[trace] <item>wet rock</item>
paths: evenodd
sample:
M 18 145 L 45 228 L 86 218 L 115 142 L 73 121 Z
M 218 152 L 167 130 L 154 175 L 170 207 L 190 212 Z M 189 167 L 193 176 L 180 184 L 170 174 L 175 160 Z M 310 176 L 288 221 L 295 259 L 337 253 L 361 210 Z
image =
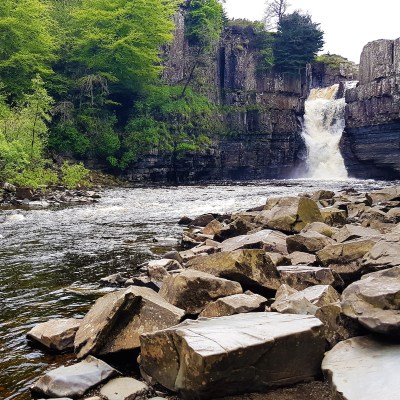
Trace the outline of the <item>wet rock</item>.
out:
M 267 228 L 292 233 L 299 233 L 308 223 L 317 222 L 324 222 L 320 211 L 316 203 L 309 198 L 303 197 L 287 197 L 285 198 L 276 198 L 268 200 L 264 211 L 261 212 L 259 216 L 255 218 L 255 223 L 259 224 Z
M 186 216 L 182 216 L 178 222 L 179 225 L 190 225 L 192 223 L 193 219 Z
M 112 377 L 119 375 L 117 371 L 104 362 L 89 355 L 86 359 L 76 364 L 66 367 L 62 367 L 49 371 L 30 387 L 33 392 L 43 394 L 47 396 L 76 398 L 81 396 L 89 390 Z
M 104 286 L 121 286 L 125 284 L 128 279 L 127 278 L 122 276 L 120 273 L 117 273 L 100 279 L 99 283 Z
M 181 246 L 185 249 L 191 249 L 196 246 L 204 242 L 206 238 L 201 238 L 197 235 L 194 235 L 189 232 L 184 232 L 182 235 L 181 241 L 180 242 Z
M 276 252 L 284 254 L 288 253 L 287 252 L 286 241 L 286 235 L 280 232 L 278 232 L 267 229 L 268 230 L 262 230 L 255 233 L 244 235 L 237 236 L 226 240 L 221 243 L 219 247 L 223 252 L 227 252 L 236 250 L 241 249 L 256 249 L 254 248 L 263 249 L 269 252 Z
M 204 214 L 197 217 L 193 220 L 191 221 L 191 225 L 201 227 L 206 227 L 209 223 L 215 219 L 215 217 L 211 214 Z
M 184 311 L 170 304 L 155 292 L 148 288 L 132 286 L 126 289 L 111 293 L 97 300 L 90 310 L 83 319 L 75 338 L 75 350 L 78 357 L 82 358 L 89 354 L 100 355 L 112 354 L 124 350 L 132 350 L 139 347 L 139 337 L 141 333 L 162 329 L 179 323 L 184 315 Z
M 361 264 L 363 272 L 371 272 L 394 267 L 400 265 L 400 247 L 399 234 L 393 235 L 388 235 L 383 239 L 379 241 L 371 248 L 369 252 L 365 254 L 362 260 Z
M 320 210 L 322 217 L 322 221 L 328 225 L 335 226 L 333 227 L 343 226 L 346 222 L 347 214 L 346 216 L 346 211 L 333 207 L 324 207 L 326 208 L 321 208 Z
M 244 286 L 260 290 L 265 289 L 269 289 L 276 290 L 280 285 L 279 275 L 275 266 L 269 255 L 262 250 L 236 250 L 231 252 L 224 252 L 218 253 L 205 257 L 198 257 L 189 261 L 187 265 L 189 268 L 208 273 L 219 277 L 236 281 Z
M 346 288 L 342 295 L 342 303 L 343 313 L 349 317 L 355 319 L 366 328 L 373 332 L 394 336 L 400 339 L 400 267 L 395 267 L 390 269 L 373 273 L 363 276 L 361 280 L 353 283 Z
M 17 199 L 21 199 L 21 200 L 25 199 L 32 200 L 33 196 L 34 198 L 34 193 L 32 189 L 24 187 L 17 187 L 15 191 L 15 195 Z
M 165 268 L 167 271 L 171 271 L 175 270 L 180 269 L 182 268 L 181 264 L 178 261 L 166 258 L 162 258 L 164 259 L 153 260 L 149 261 L 148 265 L 148 269 L 155 269 L 159 267 Z
M 319 285 L 330 285 L 334 287 L 340 287 L 343 285 L 343 281 L 329 268 L 316 267 L 296 265 L 297 266 L 279 266 L 277 268 L 281 276 L 281 282 L 287 284 L 297 290 L 302 290 L 310 286 Z
M 146 275 L 141 275 L 129 279 L 125 282 L 125 286 L 127 287 L 134 286 L 146 288 L 150 289 L 155 292 L 159 291 L 162 284 L 162 281 L 155 281 L 150 277 Z
M 347 282 L 352 281 L 359 278 L 362 269 L 361 262 L 363 256 L 371 250 L 379 239 L 371 238 L 366 239 L 359 239 L 337 244 L 330 245 L 317 252 L 317 260 L 325 267 L 329 267 L 336 272 Z
M 72 350 L 74 349 L 74 341 L 75 335 L 80 325 L 81 321 L 80 319 L 53 319 L 44 323 L 38 324 L 27 333 L 27 338 L 36 342 L 37 342 L 51 350 L 61 351 L 62 352 Z
M 378 399 L 393 400 L 398 400 L 400 389 L 400 385 L 398 377 L 400 361 L 400 344 L 387 341 L 381 341 L 371 336 L 363 336 L 349 339 L 338 344 L 326 354 L 322 364 L 323 371 L 328 380 L 337 399 L 352 400 L 374 400 Z
M 327 246 L 335 243 L 335 241 L 324 235 L 317 232 L 309 232 L 301 233 L 296 235 L 288 236 L 286 240 L 287 249 L 289 253 L 296 252 L 294 251 L 309 253 L 315 253 L 320 250 Z
M 170 276 L 164 279 L 160 292 L 160 296 L 170 303 L 185 310 L 188 314 L 199 314 L 207 304 L 221 297 L 225 297 L 230 295 L 242 293 L 242 289 L 239 283 L 220 278 L 204 272 L 188 269 L 174 276 Z
M 323 235 L 331 238 L 338 230 L 338 228 L 333 227 L 322 222 L 315 222 L 308 224 L 302 229 L 301 233 L 312 232 L 317 232 Z
M 375 237 L 380 237 L 381 233 L 377 230 L 356 225 L 347 224 L 341 228 L 333 237 L 334 240 L 340 243 L 348 241 L 362 238 Z
M 325 348 L 324 339 L 320 336 L 321 322 L 314 317 L 271 313 L 247 313 L 217 318 L 188 321 L 169 329 L 151 334 L 142 335 L 141 340 L 142 345 L 141 366 L 145 373 L 151 376 L 168 389 L 178 392 L 186 399 L 207 399 L 239 393 L 261 391 L 273 386 L 288 385 L 313 378 L 319 374 L 321 362 Z
M 287 257 L 290 262 L 291 263 L 285 264 L 281 263 L 276 265 L 306 265 L 308 266 L 317 265 L 317 259 L 315 255 L 314 254 L 299 252 L 296 251 L 288 255 Z
M 166 259 L 170 259 L 175 260 L 179 263 L 182 264 L 183 260 L 179 252 L 175 250 L 171 251 L 170 251 L 166 253 L 165 253 L 163 257 Z
M 250 293 L 245 293 L 224 297 L 219 299 L 207 305 L 204 310 L 200 313 L 199 317 L 204 317 L 208 318 L 225 316 L 243 313 L 247 313 L 253 311 L 264 311 L 266 305 L 268 301 L 265 297 L 256 294 Z
M 11 183 L 5 182 L 2 186 L 3 189 L 7 192 L 11 193 L 15 193 L 16 191 L 16 186 L 12 185 Z
M 110 381 L 101 388 L 100 393 L 106 400 L 127 400 L 144 399 L 149 391 L 149 386 L 142 382 L 132 378 L 128 377 L 122 377 L 120 378 L 116 378 Z

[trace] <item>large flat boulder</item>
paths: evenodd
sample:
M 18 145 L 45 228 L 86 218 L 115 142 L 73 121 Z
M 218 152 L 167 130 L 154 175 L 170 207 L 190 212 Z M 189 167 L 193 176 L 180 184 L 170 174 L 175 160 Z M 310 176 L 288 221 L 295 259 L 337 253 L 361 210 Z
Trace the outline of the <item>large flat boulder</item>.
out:
M 362 238 L 375 237 L 380 237 L 381 235 L 380 231 L 374 229 L 356 225 L 347 224 L 341 228 L 338 232 L 334 234 L 333 239 L 340 243 L 348 241 Z
M 185 322 L 172 328 L 150 334 L 144 334 L 141 338 L 141 368 L 163 386 L 182 395 L 186 399 L 209 399 L 232 394 L 261 391 L 274 386 L 288 385 L 311 379 L 319 374 L 321 362 L 326 343 L 320 334 L 322 323 L 314 317 L 273 313 L 248 313 L 216 318 Z
M 305 197 L 287 197 L 283 198 L 273 198 L 268 200 L 264 210 L 255 218 L 254 222 L 267 228 L 290 233 L 299 233 L 308 223 L 317 222 L 323 222 L 323 218 L 316 202 L 309 198 Z
M 287 249 L 289 253 L 298 252 L 315 253 L 320 250 L 329 245 L 335 244 L 336 242 L 328 237 L 322 234 L 315 232 L 310 231 L 303 233 L 297 234 L 287 237 L 286 240 Z
M 48 372 L 30 387 L 33 392 L 42 394 L 46 396 L 74 398 L 78 398 L 84 395 L 87 391 L 112 377 L 117 376 L 119 372 L 104 362 L 89 355 L 86 359 L 76 364 L 66 367 L 62 366 Z
M 101 396 L 107 400 L 138 400 L 146 398 L 150 391 L 150 389 L 147 384 L 130 377 L 119 377 L 111 380 L 102 387 L 100 391 Z
M 273 231 L 269 229 L 263 229 L 263 230 L 253 233 L 245 235 L 236 236 L 228 239 L 222 242 L 219 246 L 222 252 L 227 252 L 236 250 L 241 249 L 263 249 L 269 252 L 277 252 L 283 254 L 287 254 L 286 241 L 286 235 L 282 233 L 277 231 Z
M 240 284 L 229 280 L 217 277 L 208 273 L 191 269 L 188 269 L 174 276 L 170 276 L 164 279 L 163 284 L 159 293 L 165 300 L 174 305 L 183 309 L 189 314 L 199 314 L 207 304 L 219 298 L 242 293 L 242 289 Z M 204 259 L 209 257 L 200 257 Z
M 207 305 L 203 311 L 201 312 L 199 316 L 208 318 L 225 316 L 254 311 L 264 311 L 268 300 L 264 297 L 257 294 L 250 293 L 246 293 L 229 296 L 221 298 Z
M 72 319 L 53 319 L 37 325 L 27 333 L 27 338 L 35 342 L 37 342 L 51 350 L 59 351 L 62 352 L 72 350 L 74 349 L 74 338 L 82 320 L 70 318 Z
M 308 224 L 302 229 L 301 233 L 312 232 L 317 232 L 331 238 L 336 232 L 338 232 L 339 228 L 333 227 L 322 222 L 314 222 Z
M 315 285 L 330 285 L 336 288 L 342 286 L 343 282 L 338 275 L 333 272 L 330 268 L 317 267 L 298 265 L 293 266 L 281 266 L 277 267 L 280 274 L 282 283 L 286 284 L 297 290 L 302 290 Z
M 400 382 L 399 378 L 400 368 L 400 344 L 386 341 L 379 341 L 371 336 L 364 336 L 349 339 L 338 344 L 326 354 L 322 364 L 322 369 L 330 384 L 332 389 L 336 395 L 335 399 L 350 400 L 374 400 L 378 399 L 393 400 L 398 400 L 400 391 Z
M 237 281 L 245 287 L 276 290 L 280 285 L 279 274 L 270 256 L 264 250 L 237 250 L 230 252 L 224 252 L 218 253 L 205 257 L 198 257 L 189 261 L 187 265 L 189 268 L 204 272 L 223 278 Z
M 132 286 L 126 289 L 111 293 L 97 300 L 82 321 L 75 338 L 75 350 L 78 357 L 82 358 L 89 354 L 96 355 L 103 355 L 110 354 L 125 350 L 132 350 L 140 347 L 139 337 L 141 333 L 162 329 L 179 323 L 184 315 L 184 311 L 170 304 L 154 291 L 148 288 Z
M 346 288 L 342 295 L 342 303 L 343 313 L 349 317 L 355 319 L 365 327 L 373 332 L 394 336 L 400 339 L 400 267 L 395 267 L 390 269 L 369 274 L 363 276 L 361 280 L 353 283 Z
M 390 201 L 399 201 L 400 199 L 400 186 L 394 186 L 366 193 L 366 198 L 368 202 L 371 206 L 373 206 Z
M 379 241 L 371 248 L 369 252 L 365 254 L 363 258 L 361 263 L 363 272 L 371 272 L 394 267 L 400 265 L 400 245 L 399 234 L 393 234 L 391 235 L 386 235 L 385 238 Z

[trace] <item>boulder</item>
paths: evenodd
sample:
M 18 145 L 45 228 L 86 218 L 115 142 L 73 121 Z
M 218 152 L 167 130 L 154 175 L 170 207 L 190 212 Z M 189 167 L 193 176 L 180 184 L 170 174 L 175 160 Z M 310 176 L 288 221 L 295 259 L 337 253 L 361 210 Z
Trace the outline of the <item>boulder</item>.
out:
M 183 218 L 182 216 L 178 222 L 179 225 L 190 225 L 192 222 L 193 221 L 192 218 L 186 217 L 188 216 L 183 216 Z
M 30 200 L 34 197 L 34 193 L 32 189 L 31 188 L 23 187 L 16 187 L 15 195 L 17 199 L 23 200 L 25 199 Z
M 100 279 L 99 281 L 100 285 L 105 286 L 114 287 L 118 287 L 124 285 L 128 279 L 129 278 L 123 277 L 120 273 L 116 273 Z
M 366 194 L 366 198 L 369 204 L 369 205 L 373 206 L 390 201 L 395 201 L 393 200 L 399 201 L 400 199 L 400 186 L 394 186 L 375 191 L 367 193 Z
M 362 257 L 371 250 L 379 239 L 377 238 L 369 238 L 365 239 L 359 239 L 337 244 L 330 245 L 317 252 L 317 260 L 325 267 L 329 267 L 336 272 L 347 282 L 352 281 L 359 278 L 362 268 L 361 263 Z
M 353 283 L 343 291 L 341 304 L 345 315 L 356 320 L 370 331 L 400 338 L 400 267 L 395 267 L 390 269 L 369 274 L 363 276 L 361 280 Z
M 214 220 L 216 218 L 211 214 L 202 214 L 191 221 L 190 224 L 194 226 L 203 227 L 207 226 L 210 222 Z
M 215 234 L 214 238 L 219 241 L 223 241 L 229 238 L 235 237 L 240 235 L 244 235 L 246 234 L 255 228 L 254 224 L 245 219 L 237 218 L 228 225 L 223 228 L 220 232 Z
M 362 238 L 375 237 L 380 237 L 381 233 L 378 230 L 361 226 L 347 224 L 341 228 L 338 232 L 334 234 L 333 239 L 340 243 L 348 241 Z
M 371 272 L 394 267 L 400 265 L 400 243 L 398 233 L 393 235 L 388 235 L 383 239 L 379 241 L 371 248 L 369 252 L 365 254 L 361 262 L 363 272 Z
M 127 377 L 120 377 L 111 380 L 107 383 L 101 388 L 100 393 L 105 400 L 129 400 L 142 399 L 147 397 L 146 395 L 150 391 L 148 385 L 144 383 L 133 378 Z
M 319 285 L 330 285 L 334 287 L 340 287 L 343 285 L 343 281 L 329 268 L 324 268 L 318 267 L 295 265 L 297 266 L 279 266 L 277 268 L 281 276 L 281 281 L 286 284 L 297 290 L 302 290 L 310 286 Z
M 317 265 L 317 259 L 315 255 L 314 254 L 299 252 L 296 251 L 288 255 L 287 257 L 290 261 L 288 264 L 280 263 L 276 265 L 306 265 L 308 266 L 313 265 Z
M 75 335 L 80 325 L 81 321 L 80 319 L 54 319 L 37 325 L 28 332 L 26 336 L 29 339 L 39 343 L 51 350 L 61 351 L 62 352 L 72 350 L 74 349 L 74 341 Z
M 177 250 L 173 250 L 166 253 L 165 253 L 163 257 L 166 259 L 170 259 L 175 260 L 179 263 L 181 264 L 183 262 L 182 258 Z
M 316 192 L 315 192 L 311 195 L 311 199 L 315 200 L 313 201 L 326 200 L 333 199 L 334 195 L 335 197 L 335 192 L 327 190 L 320 190 Z
M 316 203 L 308 197 L 287 197 L 285 198 L 274 198 L 268 200 L 264 210 L 255 218 L 254 222 L 267 228 L 292 233 L 299 233 L 308 223 L 317 222 L 324 222 L 320 211 Z
M 205 257 L 200 257 L 190 260 L 187 265 L 190 268 L 217 276 L 223 278 L 238 281 L 242 286 L 261 290 L 266 289 L 276 290 L 280 285 L 279 275 L 275 266 L 269 255 L 262 250 L 236 250 L 231 252 L 224 252 L 218 253 Z
M 306 225 L 301 231 L 301 233 L 312 232 L 317 232 L 323 235 L 331 238 L 338 230 L 338 228 L 328 225 L 323 222 L 314 222 Z
M 84 395 L 88 390 L 117 375 L 119 372 L 104 362 L 89 355 L 86 359 L 76 364 L 66 367 L 62 366 L 48 372 L 31 386 L 31 391 L 48 396 L 78 398 Z
M 327 352 L 322 364 L 323 371 L 328 380 L 335 395 L 335 399 L 352 400 L 374 400 L 378 399 L 395 400 L 399 399 L 400 387 L 400 382 L 398 378 L 400 370 L 400 344 L 387 341 L 380 341 L 371 336 L 362 336 L 349 339 L 338 344 L 331 350 Z
M 199 316 L 208 318 L 225 316 L 254 311 L 264 311 L 268 300 L 264 297 L 257 294 L 249 293 L 240 294 L 224 297 L 219 299 L 207 305 L 203 311 L 201 312 Z
M 286 243 L 288 252 L 292 253 L 296 251 L 301 252 L 311 253 L 315 253 L 320 250 L 327 246 L 335 243 L 335 241 L 324 235 L 317 232 L 308 231 L 308 232 L 302 233 L 286 237 Z
M 225 227 L 226 226 L 214 218 L 213 220 L 208 223 L 202 230 L 202 233 L 208 235 L 213 235 L 213 236 L 221 232 Z
M 130 288 L 111 293 L 97 300 L 90 310 L 83 319 L 75 338 L 75 348 L 78 358 L 82 358 L 89 354 L 98 355 L 110 354 L 125 350 L 132 350 L 140 347 L 139 338 L 141 333 L 162 329 L 179 323 L 184 315 L 184 311 L 170 304 L 154 291 L 148 288 L 131 286 Z
M 190 314 L 199 314 L 207 304 L 221 297 L 242 293 L 242 289 L 239 283 L 217 277 L 211 274 L 191 269 L 187 269 L 181 273 L 174 276 L 167 277 L 164 281 L 159 293 L 165 300 L 174 305 L 183 309 Z
M 142 370 L 168 389 L 179 393 L 186 399 L 209 399 L 239 393 L 262 391 L 275 386 L 288 385 L 307 380 L 312 379 L 320 373 L 320 365 L 325 348 L 325 342 L 321 335 L 322 323 L 314 317 L 273 313 L 246 313 L 217 318 L 188 321 L 172 328 L 150 334 L 144 334 L 141 338 L 141 366 Z
M 221 243 L 219 247 L 223 252 L 227 252 L 236 250 L 241 249 L 263 249 L 269 252 L 277 252 L 283 254 L 287 254 L 286 239 L 286 235 L 280 232 L 278 232 L 267 229 L 268 230 L 263 230 L 250 234 L 237 236 L 226 240 Z
M 330 207 L 321 208 L 320 210 L 322 218 L 322 222 L 335 227 L 339 226 L 343 226 L 346 222 L 347 215 L 345 211 L 332 206 Z
M 176 270 L 182 268 L 181 264 L 177 261 L 173 259 L 165 258 L 162 259 L 154 260 L 149 261 L 148 265 L 146 266 L 150 269 L 149 270 L 152 268 L 156 268 L 160 267 L 164 268 L 168 271 Z

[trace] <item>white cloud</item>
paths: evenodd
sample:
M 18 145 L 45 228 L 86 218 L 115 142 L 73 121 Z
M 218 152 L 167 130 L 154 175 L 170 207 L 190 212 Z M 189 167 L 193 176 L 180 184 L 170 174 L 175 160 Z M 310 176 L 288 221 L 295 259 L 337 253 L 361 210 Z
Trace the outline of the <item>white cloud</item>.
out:
M 394 39 L 400 37 L 400 0 L 381 0 L 377 1 L 367 0 L 291 0 L 291 11 L 298 9 L 309 12 L 312 16 L 314 22 L 318 22 L 325 33 L 325 47 L 323 51 L 342 55 L 358 63 L 363 46 L 368 42 L 379 39 Z M 257 20 L 262 19 L 265 6 L 265 0 L 226 0 L 225 7 L 229 17 Z

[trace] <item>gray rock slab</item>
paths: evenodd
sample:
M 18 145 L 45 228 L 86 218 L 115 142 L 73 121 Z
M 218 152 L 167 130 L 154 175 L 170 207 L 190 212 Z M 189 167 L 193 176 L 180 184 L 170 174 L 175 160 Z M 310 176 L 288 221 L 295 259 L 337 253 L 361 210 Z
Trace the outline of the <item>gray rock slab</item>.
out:
M 338 232 L 334 234 L 333 239 L 340 243 L 361 238 L 372 237 L 380 237 L 381 235 L 380 231 L 371 228 L 355 225 L 347 224 L 341 228 Z
M 315 253 L 320 250 L 327 246 L 335 243 L 335 241 L 324 235 L 317 232 L 310 231 L 286 237 L 286 243 L 289 254 L 296 251 L 301 252 L 311 253 Z
M 66 351 L 73 350 L 74 346 L 74 338 L 82 320 L 78 319 L 54 319 L 37 325 L 27 333 L 27 338 L 36 342 L 52 350 L 61 351 Z
M 363 337 L 355 337 L 339 343 L 330 351 L 326 355 L 323 361 L 322 366 L 323 371 L 331 385 L 337 399 L 350 400 L 375 400 L 379 399 L 390 400 L 398 400 L 400 397 L 400 382 L 399 378 L 400 370 L 400 343 L 395 343 L 378 341 L 371 336 L 365 336 Z
M 146 384 L 133 378 L 127 377 L 119 377 L 111 380 L 107 383 L 101 388 L 100 393 L 105 399 L 110 400 L 134 400 L 140 397 L 141 399 L 149 390 L 149 386 Z
M 81 396 L 90 389 L 95 387 L 101 383 L 119 374 L 116 370 L 104 362 L 89 355 L 86 359 L 76 364 L 66 367 L 63 366 L 48 372 L 30 387 L 32 391 L 38 393 L 51 397 L 67 397 L 76 398 Z
M 320 373 L 320 366 L 325 348 L 325 340 L 321 335 L 322 323 L 314 317 L 299 315 L 289 315 L 262 312 L 258 313 L 239 314 L 225 317 L 187 321 L 169 329 L 141 336 L 141 366 L 142 370 L 168 389 L 178 392 L 186 399 L 209 399 L 239 393 L 261 391 L 274 386 L 288 385 L 311 379 Z

